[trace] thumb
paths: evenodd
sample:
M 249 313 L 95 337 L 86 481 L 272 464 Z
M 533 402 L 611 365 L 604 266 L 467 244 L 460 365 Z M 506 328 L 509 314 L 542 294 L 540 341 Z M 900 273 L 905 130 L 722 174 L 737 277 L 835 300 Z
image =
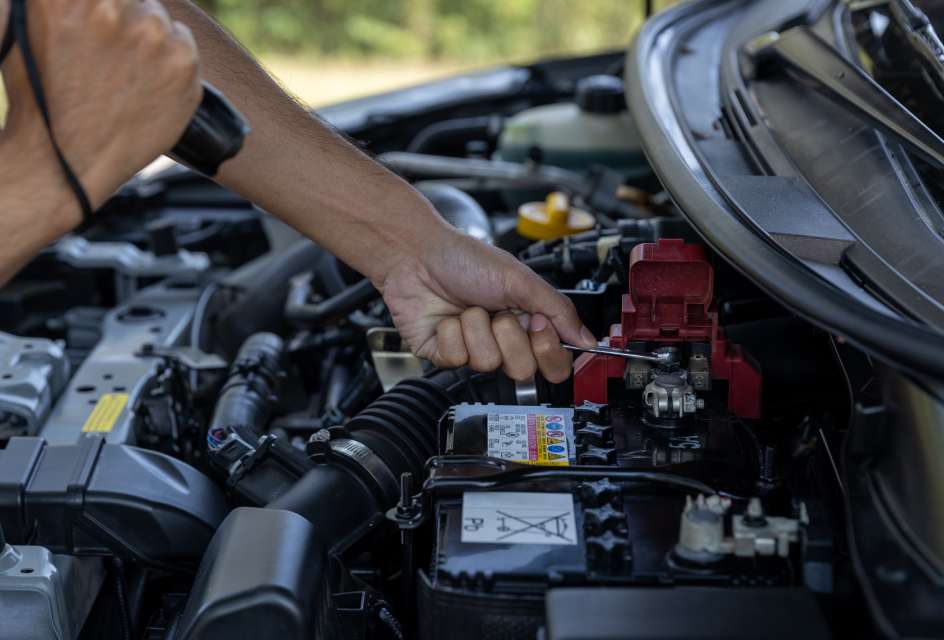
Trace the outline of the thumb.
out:
M 529 269 L 523 268 L 519 277 L 508 293 L 512 303 L 517 308 L 532 314 L 542 314 L 548 318 L 559 335 L 564 341 L 580 347 L 589 348 L 598 346 L 598 341 L 580 319 L 573 302 Z

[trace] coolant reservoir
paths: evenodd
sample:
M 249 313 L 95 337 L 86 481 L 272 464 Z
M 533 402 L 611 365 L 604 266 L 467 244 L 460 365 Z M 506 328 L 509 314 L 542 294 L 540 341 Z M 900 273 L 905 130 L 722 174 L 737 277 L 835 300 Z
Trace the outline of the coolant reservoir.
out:
M 543 163 L 576 170 L 585 170 L 591 165 L 603 165 L 626 174 L 627 178 L 645 177 L 651 172 L 639 142 L 639 138 L 627 109 L 623 83 L 614 76 L 599 75 L 586 78 L 578 83 L 575 102 L 548 105 L 522 111 L 507 121 L 499 141 L 496 159 L 514 162 L 524 162 L 529 158 L 534 148 L 540 149 Z

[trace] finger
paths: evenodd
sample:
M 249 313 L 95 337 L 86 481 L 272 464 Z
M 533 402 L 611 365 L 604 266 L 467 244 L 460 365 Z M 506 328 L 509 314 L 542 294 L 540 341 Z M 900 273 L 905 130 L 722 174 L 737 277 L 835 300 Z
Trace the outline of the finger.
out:
M 518 308 L 533 314 L 541 314 L 548 318 L 561 338 L 575 345 L 589 348 L 597 346 L 597 340 L 586 326 L 582 323 L 572 302 L 529 269 L 524 268 L 517 277 L 511 278 L 509 284 L 510 296 Z
M 172 24 L 173 37 L 178 46 L 178 50 L 184 65 L 181 77 L 183 81 L 192 83 L 194 88 L 198 90 L 201 98 L 203 90 L 199 80 L 201 69 L 198 46 L 195 38 L 188 26 L 175 20 Z
M 437 326 L 437 345 L 436 352 L 431 359 L 435 366 L 449 368 L 457 368 L 465 365 L 468 361 L 468 354 L 464 342 L 460 320 L 456 316 L 442 319 Z
M 532 315 L 529 331 L 531 346 L 538 368 L 545 379 L 552 383 L 560 383 L 570 377 L 572 369 L 572 358 L 570 353 L 561 346 L 560 339 L 555 329 L 548 319 L 541 314 Z
M 501 313 L 492 320 L 492 331 L 501 353 L 503 371 L 514 380 L 521 381 L 527 380 L 535 374 L 537 367 L 531 348 L 530 339 L 516 317 L 510 313 Z
M 517 320 L 519 324 L 523 330 L 528 331 L 530 325 L 531 317 L 532 317 L 530 313 L 523 312 L 517 311 L 513 311 Z
M 172 29 L 174 37 L 178 40 L 187 45 L 188 48 L 192 50 L 195 56 L 197 55 L 198 47 L 195 37 L 189 27 L 184 23 L 177 21 L 172 21 Z
M 492 330 L 492 321 L 488 312 L 480 307 L 470 307 L 463 312 L 460 317 L 461 329 L 468 357 L 469 365 L 473 370 L 481 372 L 490 372 L 500 368 L 502 361 L 502 356 Z
M 163 27 L 164 30 L 169 33 L 173 30 L 171 17 L 165 7 L 158 0 L 142 0 L 136 5 L 140 16 L 152 18 Z

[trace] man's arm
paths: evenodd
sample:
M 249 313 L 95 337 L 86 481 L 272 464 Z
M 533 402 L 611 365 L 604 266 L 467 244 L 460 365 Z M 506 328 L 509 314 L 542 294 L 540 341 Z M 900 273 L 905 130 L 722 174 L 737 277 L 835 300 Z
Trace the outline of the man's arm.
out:
M 383 294 L 398 328 L 415 353 L 441 366 L 469 365 L 478 370 L 491 370 L 501 366 L 515 379 L 529 378 L 538 368 L 550 381 L 564 380 L 570 373 L 570 355 L 560 347 L 560 338 L 589 347 L 597 343 L 581 323 L 572 304 L 509 254 L 456 233 L 412 187 L 362 153 L 294 102 L 232 38 L 189 0 L 163 0 L 174 18 L 188 25 L 197 39 L 205 78 L 220 88 L 249 119 L 253 129 L 241 154 L 223 166 L 218 180 L 293 226 L 369 277 Z
M 218 176 L 219 181 L 319 242 L 337 256 L 377 282 L 392 267 L 397 255 L 422 249 L 415 244 L 445 236 L 449 229 L 423 198 L 401 180 L 366 156 L 295 102 L 217 23 L 188 0 L 163 0 L 172 16 L 191 27 L 200 48 L 204 77 L 221 90 L 249 120 L 253 129 L 239 155 L 224 165 Z M 378 249 L 365 261 L 364 247 Z M 422 239 L 415 231 L 422 230 Z
M 37 171 L 35 165 L 30 166 L 30 154 L 9 138 L 0 136 L 0 240 L 0 282 L 6 282 L 25 264 L 46 246 L 70 230 L 73 222 L 79 219 L 78 207 L 72 195 L 54 172 L 58 167 L 48 163 L 49 172 Z M 36 216 L 40 211 L 49 215 L 46 219 Z

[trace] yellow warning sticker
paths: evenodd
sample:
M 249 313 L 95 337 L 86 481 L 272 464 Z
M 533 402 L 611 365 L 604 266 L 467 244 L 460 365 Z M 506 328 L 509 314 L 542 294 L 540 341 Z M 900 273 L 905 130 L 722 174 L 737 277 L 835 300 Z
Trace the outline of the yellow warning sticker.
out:
M 82 431 L 88 433 L 106 433 L 111 432 L 127 402 L 129 398 L 128 393 L 108 393 L 101 396 L 84 424 Z
M 572 410 L 537 407 L 511 407 L 499 406 L 488 412 L 487 423 L 488 456 L 526 464 L 553 466 L 569 466 L 570 439 Z

